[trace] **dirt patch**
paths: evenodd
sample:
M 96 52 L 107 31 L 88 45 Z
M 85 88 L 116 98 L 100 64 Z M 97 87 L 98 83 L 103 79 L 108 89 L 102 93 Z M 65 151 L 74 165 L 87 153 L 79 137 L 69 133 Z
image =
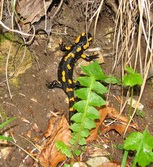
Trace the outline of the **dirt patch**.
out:
M 80 33 L 73 33 L 76 32 L 80 32 L 84 31 L 84 23 L 81 19 L 83 16 L 78 12 L 77 3 L 75 10 L 72 10 L 65 5 L 58 21 L 58 25 L 64 25 L 72 28 L 68 28 L 69 35 L 66 36 L 54 35 L 50 37 L 51 47 L 52 49 L 47 48 L 48 43 L 48 39 L 38 38 L 36 40 L 30 47 L 30 49 L 33 53 L 33 62 L 32 67 L 23 74 L 19 76 L 20 84 L 19 88 L 11 86 L 12 99 L 9 97 L 6 85 L 5 84 L 1 85 L 0 90 L 1 93 L 0 98 L 1 107 L 6 113 L 8 117 L 16 116 L 17 118 L 12 124 L 11 134 L 12 134 L 17 144 L 22 148 L 28 151 L 34 150 L 32 154 L 36 154 L 40 151 L 36 150 L 35 152 L 35 148 L 27 139 L 35 144 L 41 144 L 43 133 L 46 129 L 51 112 L 56 113 L 61 113 L 68 112 L 68 104 L 66 98 L 67 98 L 62 90 L 58 89 L 49 90 L 46 85 L 48 81 L 52 81 L 57 79 L 57 71 L 59 62 L 63 54 L 59 49 L 58 46 L 63 37 L 65 43 L 69 44 L 74 41 L 74 35 L 75 37 Z M 102 16 L 100 18 L 97 26 L 96 41 L 91 47 L 97 46 L 102 48 L 102 54 L 104 57 L 104 64 L 101 65 L 106 74 L 110 74 L 114 63 L 113 43 L 113 39 L 114 27 L 113 17 L 110 17 L 110 14 L 104 11 Z M 143 95 L 141 102 L 144 106 L 145 117 L 135 116 L 134 121 L 138 123 L 142 132 L 147 125 L 151 134 L 153 135 L 153 126 L 152 122 L 153 116 L 152 112 L 153 106 L 153 92 L 152 94 L 153 86 L 150 79 L 148 80 Z M 37 163 L 32 160 L 29 156 L 18 147 L 13 145 L 12 144 L 9 155 L 5 160 L 1 157 L 0 166 L 12 167 L 23 166 L 35 166 Z M 120 162 L 122 158 L 122 152 L 114 148 L 123 141 L 122 137 L 118 135 L 113 132 L 112 137 L 109 141 L 110 150 L 111 154 L 113 160 Z M 110 100 L 110 105 L 114 106 L 118 109 L 120 108 L 119 103 L 114 96 L 116 97 L 121 95 L 120 88 L 116 87 L 112 87 L 111 91 Z M 121 67 L 119 64 L 116 70 L 115 75 L 120 76 Z M 67 17 L 70 13 L 73 17 Z M 62 28 L 57 26 L 58 28 Z

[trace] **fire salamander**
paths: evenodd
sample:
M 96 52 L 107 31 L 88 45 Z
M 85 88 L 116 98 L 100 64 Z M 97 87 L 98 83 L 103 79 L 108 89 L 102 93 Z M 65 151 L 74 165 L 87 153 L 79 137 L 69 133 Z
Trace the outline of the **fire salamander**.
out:
M 81 58 L 85 59 L 86 61 L 90 61 L 98 57 L 95 55 L 90 56 L 83 53 L 89 46 L 91 44 L 92 38 L 90 33 L 89 32 L 86 36 L 86 33 L 83 33 L 75 39 L 75 44 L 71 46 L 63 46 L 62 44 L 61 49 L 63 51 L 65 51 L 65 54 L 61 60 L 59 64 L 58 71 L 58 80 L 59 81 L 55 80 L 51 83 L 48 84 L 48 88 L 52 89 L 55 88 L 60 88 L 64 90 L 69 99 L 69 120 L 74 113 L 74 111 L 73 107 L 75 99 L 74 96 L 74 91 L 76 84 L 73 80 L 73 71 L 74 65 L 77 60 Z

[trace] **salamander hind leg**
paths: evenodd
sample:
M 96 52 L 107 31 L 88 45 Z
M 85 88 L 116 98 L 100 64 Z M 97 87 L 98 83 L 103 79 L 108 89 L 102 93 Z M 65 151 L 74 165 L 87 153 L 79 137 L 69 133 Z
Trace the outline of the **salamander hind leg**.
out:
M 57 88 L 62 88 L 62 86 L 61 82 L 60 82 L 56 80 L 54 80 L 54 81 L 50 83 L 49 82 L 45 85 L 50 89 Z

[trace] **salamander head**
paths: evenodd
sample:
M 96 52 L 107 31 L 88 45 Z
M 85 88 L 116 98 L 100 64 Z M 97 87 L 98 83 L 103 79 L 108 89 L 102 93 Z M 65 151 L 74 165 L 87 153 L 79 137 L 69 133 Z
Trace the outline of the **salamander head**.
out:
M 83 33 L 77 37 L 75 41 L 75 45 L 76 43 L 79 47 L 83 47 L 84 50 L 88 48 L 92 41 L 92 37 L 90 33 L 86 34 L 87 33 Z

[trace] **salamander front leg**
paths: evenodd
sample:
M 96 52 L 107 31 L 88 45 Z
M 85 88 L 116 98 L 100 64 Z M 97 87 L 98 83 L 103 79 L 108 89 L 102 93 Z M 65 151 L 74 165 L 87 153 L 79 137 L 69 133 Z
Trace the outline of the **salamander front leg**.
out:
M 46 85 L 49 89 L 58 88 L 62 88 L 62 86 L 61 82 L 60 82 L 56 80 L 55 80 L 51 83 L 48 82 Z
M 86 60 L 87 61 L 91 61 L 98 58 L 98 54 L 89 55 L 83 54 L 82 53 L 81 58 L 82 58 Z
M 71 50 L 71 46 L 67 46 L 62 43 L 60 45 L 59 43 L 60 50 L 64 52 L 67 51 Z

